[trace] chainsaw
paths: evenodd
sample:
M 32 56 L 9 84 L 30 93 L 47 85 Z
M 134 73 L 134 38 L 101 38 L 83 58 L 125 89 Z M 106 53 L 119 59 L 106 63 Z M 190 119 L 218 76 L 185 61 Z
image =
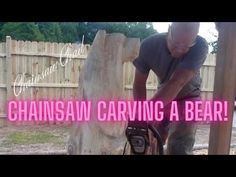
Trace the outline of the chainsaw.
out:
M 156 153 L 153 154 L 157 154 L 157 151 L 159 155 L 164 155 L 164 147 L 163 149 L 164 144 L 163 143 L 164 141 L 157 128 L 152 124 L 145 122 L 138 122 L 140 123 L 134 122 L 129 122 L 126 131 L 126 136 L 131 148 L 131 153 L 135 155 L 143 155 L 147 154 L 148 147 L 149 148 L 153 148 L 152 145 L 153 145 L 150 141 L 150 131 L 156 140 L 156 144 L 155 148 L 158 148 L 151 151 Z

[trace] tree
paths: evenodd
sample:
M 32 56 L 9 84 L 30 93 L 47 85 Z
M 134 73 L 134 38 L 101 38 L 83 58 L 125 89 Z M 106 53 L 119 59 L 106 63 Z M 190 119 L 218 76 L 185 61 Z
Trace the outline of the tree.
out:
M 124 23 L 116 22 L 109 22 L 111 23 L 105 22 L 87 22 L 89 23 L 84 23 L 79 25 L 78 31 L 80 31 L 80 27 L 85 33 L 85 42 L 88 43 L 92 43 L 93 40 L 98 30 L 106 30 L 107 33 L 122 33 L 128 37 L 136 37 L 141 39 L 141 40 L 157 32 L 153 27 L 152 23 L 138 22 L 122 22 Z
M 213 54 L 217 53 L 218 46 L 218 34 L 212 33 L 213 37 L 215 37 L 217 40 L 212 42 L 210 42 L 207 44 L 213 48 L 214 49 L 210 52 Z M 221 25 L 221 23 L 216 22 L 215 25 L 216 28 L 219 33 L 219 29 Z
M 17 40 L 31 40 L 37 41 L 42 40 L 52 42 L 72 42 L 70 43 L 78 42 L 82 42 L 82 38 L 84 35 L 84 43 L 88 44 L 92 43 L 96 34 L 98 30 L 106 30 L 107 33 L 122 33 L 128 37 L 133 37 L 140 38 L 141 40 L 157 32 L 153 27 L 152 23 L 144 22 L 59 22 L 61 23 L 55 22 L 41 22 L 33 23 L 33 22 L 3 23 L 0 22 L 0 34 L 1 40 L 5 40 L 5 36 L 8 35 Z
M 132 37 L 137 37 L 141 39 L 142 40 L 147 37 L 155 33 L 157 33 L 157 32 L 153 27 L 152 23 L 146 22 L 138 22 L 134 23 L 128 23 L 129 32 L 128 32 L 127 36 Z
M 62 32 L 62 36 L 63 42 L 77 42 L 79 40 L 78 31 L 77 33 L 77 28 L 78 24 L 77 23 L 67 22 L 62 22 L 61 24 L 60 22 L 60 27 Z
M 45 41 L 54 42 L 61 42 L 62 40 L 62 33 L 60 28 L 59 23 L 55 22 L 40 22 L 36 25 L 38 25 L 40 32 L 44 35 L 45 39 Z
M 218 45 L 217 46 L 218 42 L 219 41 L 213 41 L 215 42 L 211 42 L 207 44 L 209 45 L 214 49 L 210 52 L 213 54 L 217 53 Z
M 2 26 L 7 22 L 0 22 L 0 31 L 2 28 Z
M 14 39 L 19 40 L 29 40 L 33 41 L 33 40 L 37 41 L 41 41 L 44 40 L 44 36 L 40 33 L 38 26 L 35 23 L 31 22 L 10 22 L 3 24 L 1 31 L 0 30 L 1 40 L 3 40 L 4 41 L 6 36 L 10 36 Z

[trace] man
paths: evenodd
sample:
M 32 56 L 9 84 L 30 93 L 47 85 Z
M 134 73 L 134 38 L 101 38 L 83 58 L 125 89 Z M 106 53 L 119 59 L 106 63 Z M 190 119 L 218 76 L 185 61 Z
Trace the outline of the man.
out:
M 141 44 L 139 56 L 135 59 L 133 63 L 136 67 L 135 76 L 133 87 L 134 88 L 133 93 L 135 100 L 146 100 L 146 79 L 147 81 L 149 71 L 151 70 L 157 75 L 160 84 L 158 90 L 151 100 L 159 100 L 163 101 L 165 107 L 167 110 L 170 104 L 173 100 L 177 100 L 180 104 L 187 100 L 200 100 L 200 88 L 201 80 L 199 71 L 205 60 L 208 52 L 208 45 L 205 39 L 197 35 L 198 34 L 200 23 L 191 22 L 185 23 L 180 23 L 174 22 L 169 28 L 168 33 L 156 34 L 145 39 Z M 192 149 L 195 141 L 196 125 L 195 123 L 187 123 L 183 121 L 184 115 L 180 114 L 180 119 L 181 121 L 164 125 L 159 127 L 163 137 L 165 140 L 165 131 L 168 130 L 167 154 L 192 154 Z M 183 107 L 181 107 L 180 113 L 182 112 Z

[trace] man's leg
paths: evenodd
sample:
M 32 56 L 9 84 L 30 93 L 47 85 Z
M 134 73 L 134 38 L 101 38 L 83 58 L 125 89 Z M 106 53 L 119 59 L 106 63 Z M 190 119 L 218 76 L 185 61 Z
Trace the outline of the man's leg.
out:
M 167 142 L 167 155 L 190 155 L 192 154 L 192 150 L 195 142 L 195 137 L 197 126 L 197 124 L 195 123 L 190 123 L 180 122 L 178 123 L 171 123 L 169 129 L 169 134 Z
M 167 154 L 172 155 L 189 155 L 193 154 L 192 150 L 195 142 L 195 138 L 197 127 L 197 123 L 195 122 L 186 122 L 185 119 L 185 101 L 199 101 L 202 99 L 199 97 L 194 97 L 196 98 L 192 98 L 184 100 L 178 102 L 179 117 L 180 121 L 178 122 L 174 122 L 170 123 L 167 144 Z

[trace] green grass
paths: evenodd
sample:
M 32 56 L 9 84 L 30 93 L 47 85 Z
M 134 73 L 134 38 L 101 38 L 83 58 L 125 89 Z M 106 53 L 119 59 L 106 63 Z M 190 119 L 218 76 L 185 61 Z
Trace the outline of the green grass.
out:
M 37 131 L 33 132 L 16 132 L 9 135 L 6 140 L 5 143 L 10 144 L 26 145 L 31 144 L 36 144 L 53 143 L 61 143 L 61 141 L 58 136 L 56 136 L 48 132 L 44 132 L 40 131 L 36 132 Z

